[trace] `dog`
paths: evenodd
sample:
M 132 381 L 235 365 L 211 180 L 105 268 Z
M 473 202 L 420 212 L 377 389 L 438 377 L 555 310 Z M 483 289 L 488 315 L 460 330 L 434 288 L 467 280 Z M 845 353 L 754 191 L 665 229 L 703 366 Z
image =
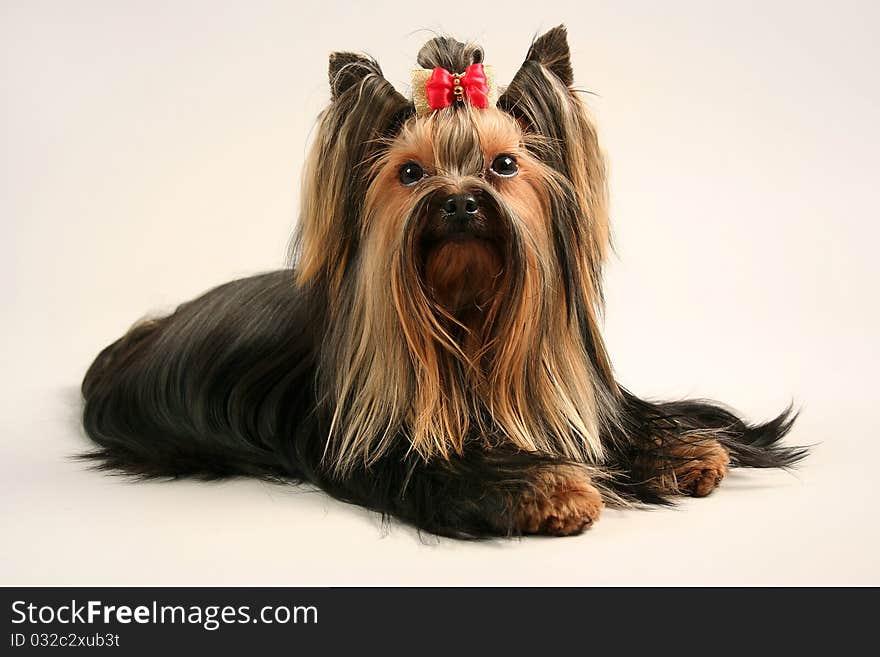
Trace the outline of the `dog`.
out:
M 394 90 L 374 59 L 347 52 L 329 56 L 330 104 L 322 113 L 304 174 L 301 207 L 288 268 L 223 284 L 164 317 L 139 322 L 99 354 L 83 379 L 83 425 L 96 446 L 85 455 L 96 467 L 143 477 L 253 477 L 313 484 L 337 499 L 366 507 L 434 534 L 459 538 L 578 534 L 596 522 L 604 506 L 668 504 L 678 495 L 706 496 L 716 488 L 731 467 L 790 467 L 803 458 L 807 450 L 780 444 L 796 417 L 790 408 L 768 423 L 752 425 L 718 404 L 701 400 L 655 403 L 638 398 L 616 382 L 601 334 L 602 268 L 610 246 L 606 168 L 594 124 L 574 87 L 566 29 L 561 25 L 534 40 L 520 69 L 502 90 L 479 45 L 434 37 L 419 50 L 411 99 Z

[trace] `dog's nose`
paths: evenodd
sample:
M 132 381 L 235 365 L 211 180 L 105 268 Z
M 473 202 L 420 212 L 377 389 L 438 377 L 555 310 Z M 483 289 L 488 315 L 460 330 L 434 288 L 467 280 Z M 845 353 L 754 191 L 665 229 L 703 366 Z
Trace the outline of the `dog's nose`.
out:
M 469 221 L 477 212 L 478 208 L 478 204 L 474 195 L 467 193 L 458 193 L 450 196 L 443 201 L 442 206 L 444 214 L 449 218 L 454 218 L 460 221 Z

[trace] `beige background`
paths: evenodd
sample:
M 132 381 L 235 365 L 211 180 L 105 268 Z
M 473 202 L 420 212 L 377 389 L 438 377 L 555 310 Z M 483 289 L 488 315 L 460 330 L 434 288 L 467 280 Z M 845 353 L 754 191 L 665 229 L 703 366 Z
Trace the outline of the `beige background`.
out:
M 0 274 L 3 338 L 0 348 L 0 584 L 880 584 L 876 467 L 878 276 L 878 8 L 874 2 L 537 2 L 239 2 L 2 1 L 0 12 L 2 147 L 0 151 Z M 300 165 L 315 115 L 327 100 L 326 57 L 332 49 L 364 50 L 376 56 L 402 91 L 427 27 L 482 41 L 503 82 L 512 76 L 534 33 L 563 21 L 569 25 L 577 82 L 598 94 L 590 98 L 611 163 L 617 256 L 609 267 L 607 333 L 619 378 L 638 393 L 655 396 L 705 395 L 731 403 L 755 418 L 767 418 L 793 399 L 804 411 L 791 440 L 819 445 L 800 473 L 738 472 L 710 499 L 685 501 L 675 510 L 607 512 L 597 527 L 581 537 L 470 544 L 430 539 L 397 524 L 384 531 L 375 515 L 306 490 L 241 480 L 223 483 L 130 484 L 86 471 L 66 457 L 87 445 L 76 421 L 78 381 L 95 353 L 143 313 L 164 310 L 222 281 L 281 265 L 296 209 Z

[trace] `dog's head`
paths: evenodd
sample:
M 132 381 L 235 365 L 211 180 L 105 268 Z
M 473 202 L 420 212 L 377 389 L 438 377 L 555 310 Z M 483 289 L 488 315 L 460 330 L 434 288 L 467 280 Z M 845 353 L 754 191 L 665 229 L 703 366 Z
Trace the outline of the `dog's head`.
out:
M 458 451 L 473 433 L 512 441 L 524 449 L 547 449 L 579 457 L 599 454 L 597 396 L 614 389 L 598 326 L 601 303 L 601 267 L 608 241 L 606 177 L 596 135 L 580 97 L 574 90 L 565 30 L 560 26 L 534 41 L 520 70 L 499 96 L 487 78 L 470 101 L 462 87 L 462 73 L 477 65 L 483 74 L 481 48 L 443 37 L 427 42 L 418 55 L 421 70 L 447 76 L 448 99 L 426 108 L 424 96 L 411 102 L 391 87 L 373 60 L 349 53 L 335 53 L 330 60 L 332 102 L 322 117 L 305 178 L 302 212 L 296 242 L 296 268 L 299 284 L 325 295 L 330 309 L 329 338 L 324 355 L 333 404 L 336 459 L 345 468 L 361 457 L 369 463 L 402 431 L 425 457 Z M 428 78 L 418 74 L 417 86 Z

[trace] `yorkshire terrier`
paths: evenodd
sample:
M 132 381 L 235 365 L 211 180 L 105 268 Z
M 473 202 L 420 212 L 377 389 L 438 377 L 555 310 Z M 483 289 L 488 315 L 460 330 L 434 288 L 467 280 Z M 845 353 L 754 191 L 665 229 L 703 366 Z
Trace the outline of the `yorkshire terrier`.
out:
M 393 516 L 431 533 L 463 538 L 530 534 L 575 535 L 596 522 L 604 505 L 663 504 L 676 495 L 708 496 L 732 467 L 789 467 L 805 456 L 805 449 L 779 445 L 795 418 L 790 409 L 765 424 L 750 425 L 722 406 L 701 400 L 656 403 L 637 398 L 616 382 L 600 331 L 603 263 L 609 248 L 608 196 L 605 166 L 594 126 L 575 88 L 565 27 L 559 26 L 534 40 L 519 71 L 500 93 L 480 47 L 440 36 L 420 49 L 411 100 L 396 92 L 373 59 L 350 53 L 333 53 L 328 66 L 332 101 L 322 114 L 307 164 L 290 268 L 227 283 L 180 307 L 169 316 L 142 321 L 101 352 L 83 379 L 84 427 L 98 446 L 86 455 L 103 468 L 145 477 L 222 477 L 242 475 L 314 484 L 334 497 Z

